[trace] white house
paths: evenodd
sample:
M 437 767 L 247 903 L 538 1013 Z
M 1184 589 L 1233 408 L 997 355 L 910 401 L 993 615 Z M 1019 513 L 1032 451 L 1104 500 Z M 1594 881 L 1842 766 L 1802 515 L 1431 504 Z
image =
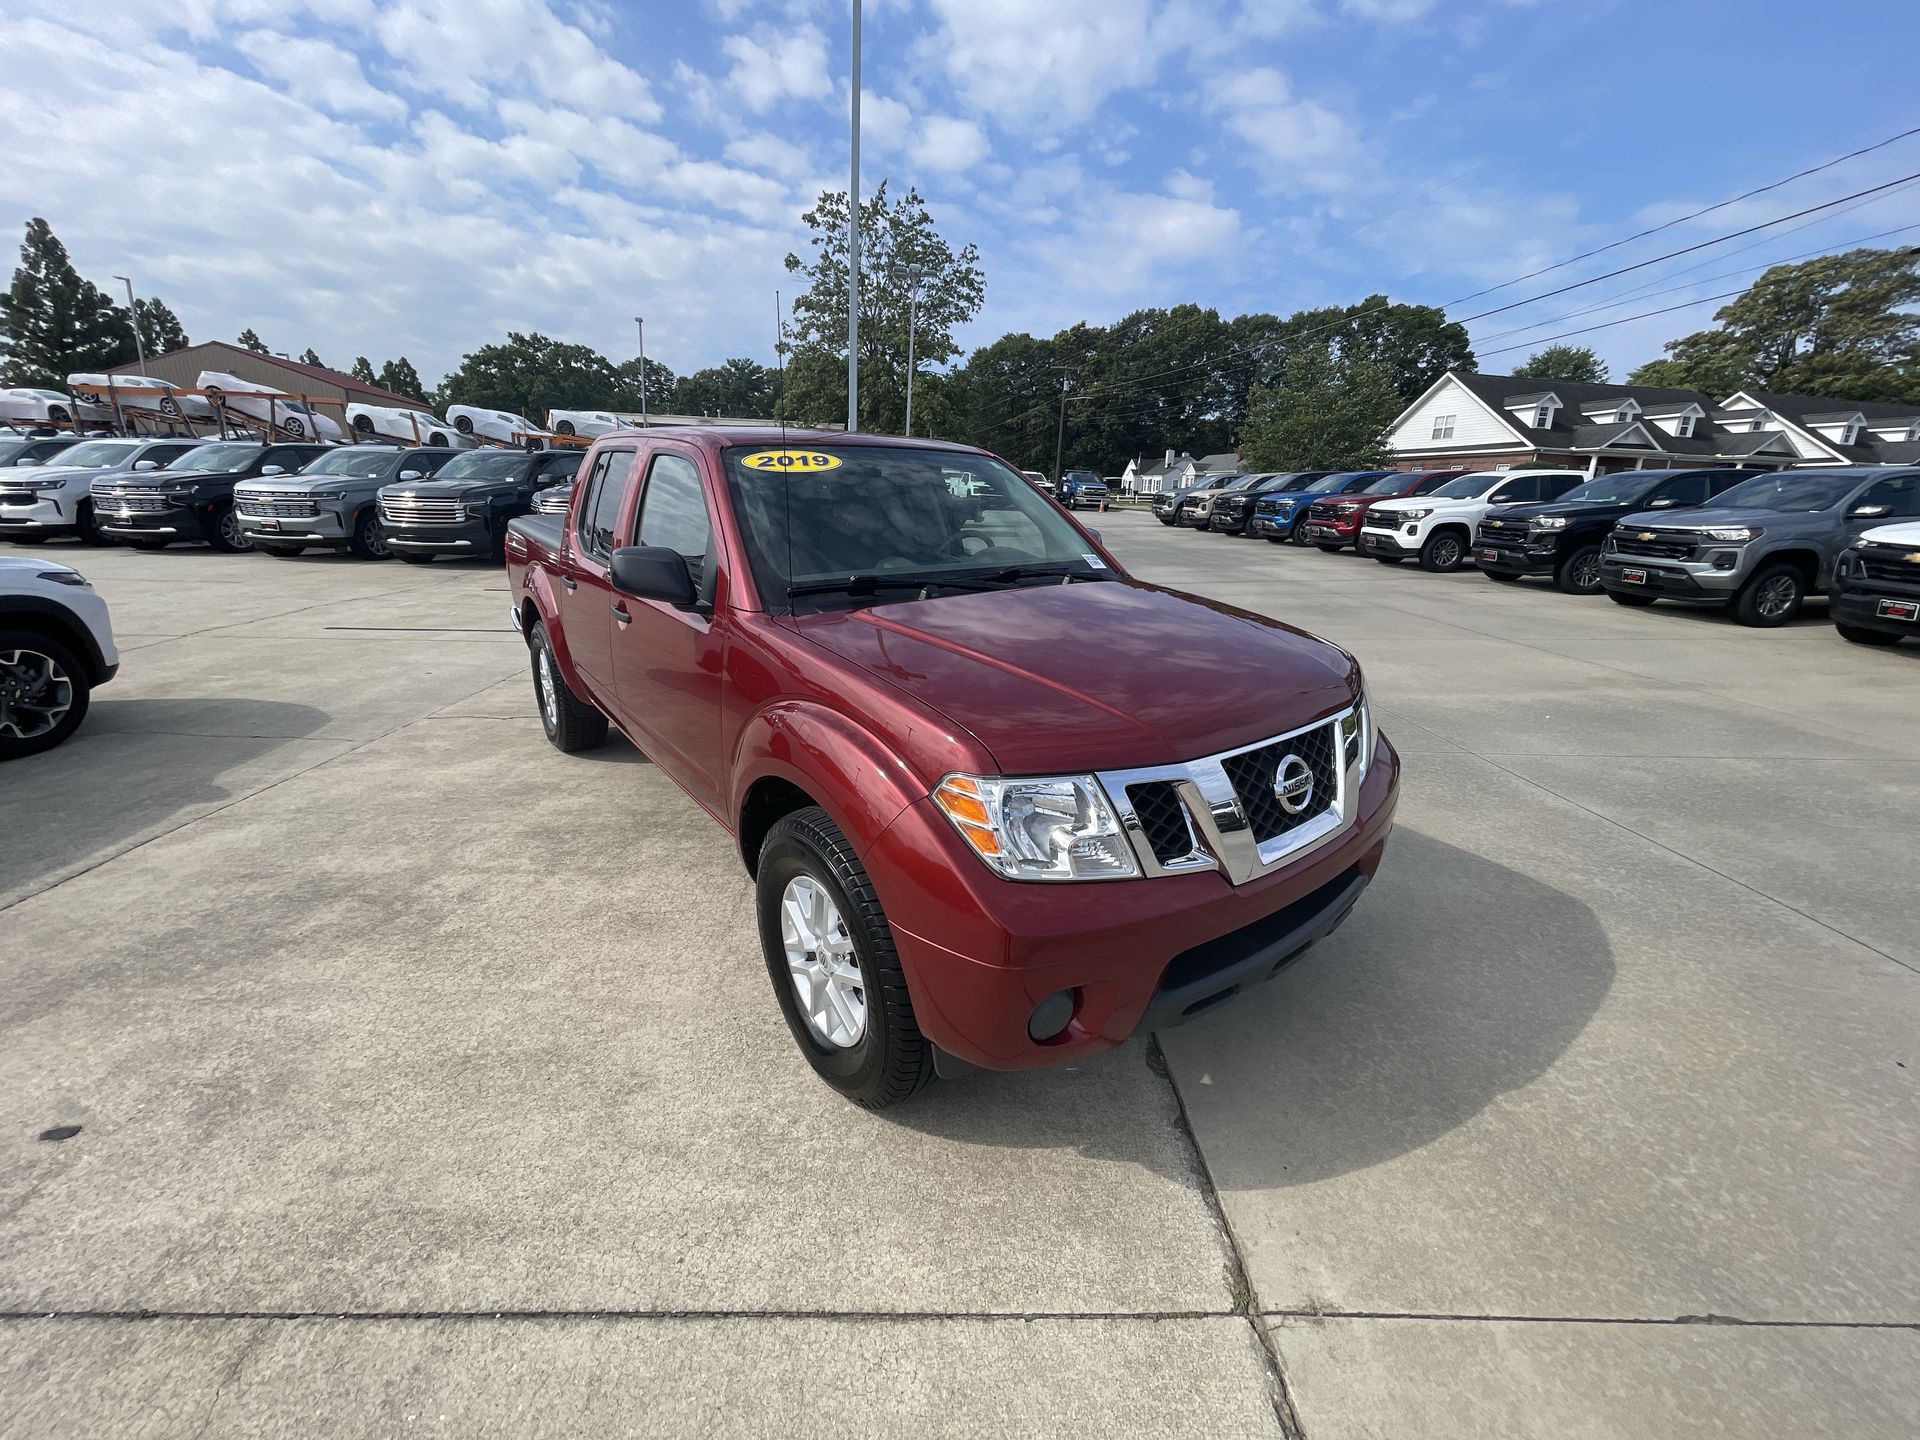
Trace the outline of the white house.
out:
M 1170 450 L 1166 451 L 1164 459 L 1145 463 L 1139 456 L 1129 462 L 1121 474 L 1122 493 L 1148 495 L 1177 490 L 1191 483 L 1202 470 L 1202 463 L 1184 452 Z

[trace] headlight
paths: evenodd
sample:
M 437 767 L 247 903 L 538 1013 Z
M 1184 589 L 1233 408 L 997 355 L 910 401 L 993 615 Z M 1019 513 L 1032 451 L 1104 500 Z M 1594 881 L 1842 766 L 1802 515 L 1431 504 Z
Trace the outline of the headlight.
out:
M 1429 517 L 1434 511 L 1429 507 L 1424 507 L 1395 512 L 1389 512 L 1396 519 L 1407 521 L 1416 521 Z
M 1363 777 L 1370 766 L 1375 749 L 1376 733 L 1372 724 L 1369 702 L 1363 685 L 1358 702 L 1352 711 L 1340 720 L 1340 730 L 1344 763 L 1358 765 L 1356 778 Z
M 1725 542 L 1747 541 L 1758 537 L 1764 533 L 1762 529 L 1747 527 L 1708 527 L 1703 532 L 1709 539 Z
M 37 578 L 46 581 L 81 588 L 90 588 L 90 583 L 77 571 L 62 570 L 39 572 Z
M 1564 529 L 1569 523 L 1569 519 L 1565 517 L 1537 517 L 1530 521 L 1529 529 L 1550 531 Z
M 1006 878 L 1022 880 L 1081 880 L 1134 877 L 1139 872 L 1130 847 L 1099 783 L 1090 775 L 1034 779 L 1014 779 L 956 774 L 944 778 L 931 798 L 985 863 Z

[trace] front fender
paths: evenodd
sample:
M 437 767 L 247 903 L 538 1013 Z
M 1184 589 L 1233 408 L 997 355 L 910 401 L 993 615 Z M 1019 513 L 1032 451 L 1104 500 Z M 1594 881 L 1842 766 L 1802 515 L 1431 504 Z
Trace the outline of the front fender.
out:
M 773 704 L 757 714 L 743 727 L 734 756 L 730 817 L 737 821 L 755 782 L 775 777 L 800 788 L 823 808 L 861 857 L 906 807 L 929 793 L 929 786 L 878 738 L 846 715 L 814 702 L 795 701 Z

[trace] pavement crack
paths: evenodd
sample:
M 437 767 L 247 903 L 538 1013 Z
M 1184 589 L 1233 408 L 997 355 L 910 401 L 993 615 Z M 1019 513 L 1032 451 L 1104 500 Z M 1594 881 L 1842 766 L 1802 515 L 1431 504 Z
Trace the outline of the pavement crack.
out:
M 1360 1311 L 1315 1306 L 1274 1309 L 1262 1312 L 1267 1318 L 1310 1320 L 1382 1320 L 1673 1327 L 1707 1325 L 1741 1328 L 1827 1330 L 1881 1330 L 1920 1331 L 1920 1320 L 1749 1319 L 1713 1313 L 1661 1317 L 1480 1313 L 1468 1312 Z

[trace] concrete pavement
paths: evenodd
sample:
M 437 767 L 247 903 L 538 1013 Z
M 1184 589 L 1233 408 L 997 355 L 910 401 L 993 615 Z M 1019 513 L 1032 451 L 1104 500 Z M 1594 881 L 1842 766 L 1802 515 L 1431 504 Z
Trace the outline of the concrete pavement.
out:
M 1377 888 L 1322 950 L 1269 985 L 1163 1039 L 1062 1071 L 946 1085 L 882 1118 L 833 1101 L 794 1055 L 756 950 L 746 882 L 723 834 L 630 746 L 563 758 L 542 740 L 497 570 L 68 549 L 114 606 L 127 662 L 73 743 L 0 774 L 0 1413 L 0 1435 L 172 1434 L 433 1434 L 1036 1432 L 1227 1435 L 1909 1433 L 1920 1357 L 1920 1208 L 1911 1050 L 1919 975 L 1899 857 L 1920 769 L 1898 720 L 1920 692 L 1920 656 L 1854 649 L 1814 622 L 1771 632 L 1185 531 L 1115 514 L 1092 520 L 1139 574 L 1300 623 L 1354 649 L 1408 770 L 1399 830 Z

